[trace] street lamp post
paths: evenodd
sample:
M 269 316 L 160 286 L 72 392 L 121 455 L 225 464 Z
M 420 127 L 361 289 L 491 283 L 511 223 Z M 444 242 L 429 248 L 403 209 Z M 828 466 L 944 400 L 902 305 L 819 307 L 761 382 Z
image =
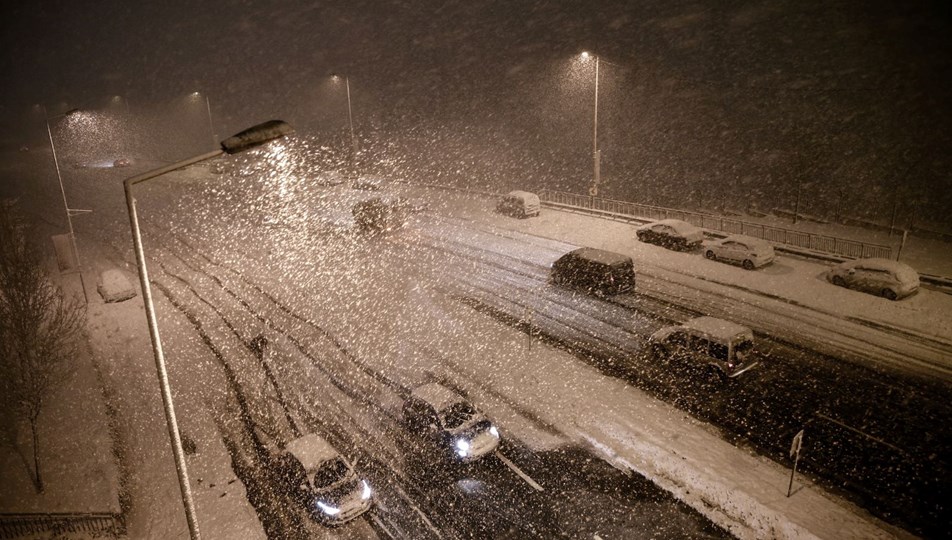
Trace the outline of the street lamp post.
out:
M 356 170 L 356 161 L 358 149 L 354 130 L 352 109 L 349 82 L 349 76 L 344 76 L 347 103 L 349 127 L 351 143 L 351 157 L 352 169 Z M 341 78 L 337 75 L 333 75 L 334 80 Z
M 62 114 L 49 117 L 45 106 L 41 106 L 43 111 L 49 138 L 56 173 L 64 205 L 73 255 L 79 276 L 85 302 L 88 306 L 88 294 L 85 285 L 81 262 L 76 242 L 74 230 L 72 222 L 72 216 L 79 213 L 88 212 L 88 210 L 83 210 L 71 209 L 68 204 L 63 181 L 50 125 L 50 120 L 56 119 L 68 116 L 78 110 L 74 109 Z
M 206 109 L 209 128 L 212 141 L 213 145 L 217 147 L 218 143 L 217 136 L 215 132 L 213 122 L 212 115 L 210 107 L 210 99 L 207 93 L 205 94 L 199 91 L 195 91 L 190 95 L 197 97 L 204 95 L 205 100 L 206 104 Z
M 598 148 L 598 106 L 599 84 L 599 64 L 600 60 L 598 55 L 586 52 L 582 52 L 581 56 L 583 60 L 593 56 L 595 60 L 594 99 L 593 128 L 593 180 L 589 192 L 590 196 L 595 197 L 598 195 L 598 188 L 600 184 L 600 151 Z
M 124 180 L 124 188 L 129 216 L 140 283 L 143 296 L 153 353 L 160 385 L 164 409 L 186 516 L 192 540 L 201 539 L 188 479 L 187 468 L 176 417 L 153 302 L 137 216 L 135 199 L 132 193 L 132 186 L 181 168 L 226 154 L 235 154 L 284 136 L 292 132 L 291 126 L 281 121 L 273 120 L 253 127 L 221 142 L 219 149 L 187 159 Z

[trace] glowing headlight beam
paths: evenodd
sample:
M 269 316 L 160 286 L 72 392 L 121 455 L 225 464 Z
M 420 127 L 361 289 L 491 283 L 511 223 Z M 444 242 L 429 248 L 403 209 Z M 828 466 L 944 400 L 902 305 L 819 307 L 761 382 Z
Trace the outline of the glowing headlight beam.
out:
M 317 506 L 326 514 L 330 516 L 334 516 L 340 513 L 340 509 L 329 505 L 321 501 L 317 501 Z
M 366 500 L 370 498 L 372 494 L 372 491 L 369 485 L 366 480 L 362 480 L 363 487 L 361 495 L 362 499 Z

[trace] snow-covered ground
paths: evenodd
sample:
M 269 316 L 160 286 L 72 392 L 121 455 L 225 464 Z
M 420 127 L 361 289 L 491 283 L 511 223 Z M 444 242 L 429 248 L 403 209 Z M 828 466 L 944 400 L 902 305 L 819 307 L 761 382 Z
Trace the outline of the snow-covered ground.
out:
M 333 226 L 277 232 L 269 224 L 253 231 L 239 230 L 224 215 L 210 222 L 203 216 L 175 217 L 175 231 L 246 276 L 307 319 L 320 322 L 370 366 L 409 387 L 434 376 L 461 388 L 503 426 L 504 433 L 540 450 L 570 443 L 583 444 L 619 467 L 643 474 L 741 538 L 858 538 L 909 536 L 798 477 L 793 497 L 785 497 L 790 469 L 723 441 L 714 429 L 616 378 L 606 376 L 573 355 L 537 342 L 528 347 L 526 335 L 447 298 L 448 282 L 438 277 L 445 261 L 423 260 L 409 266 L 425 273 L 418 277 L 394 275 L 387 264 L 347 267 L 359 245 L 320 251 L 321 247 L 350 243 L 345 208 L 320 213 Z M 786 304 L 802 318 L 816 316 L 816 324 L 790 330 L 807 336 L 814 333 L 836 353 L 867 351 L 886 363 L 897 361 L 882 351 L 913 346 L 923 373 L 948 377 L 948 355 L 942 356 L 952 331 L 952 297 L 926 288 L 913 297 L 896 303 L 826 284 L 823 263 L 782 256 L 773 266 L 754 272 L 706 260 L 698 254 L 675 253 L 636 242 L 631 225 L 546 209 L 538 219 L 514 220 L 493 214 L 491 200 L 439 190 L 408 188 L 405 195 L 429 201 L 432 214 L 457 218 L 476 226 L 572 245 L 587 245 L 632 254 L 645 276 L 645 281 L 734 295 L 739 303 L 724 308 L 749 317 L 743 303 L 754 309 Z M 103 378 L 116 389 L 122 427 L 119 437 L 128 460 L 130 537 L 175 537 L 185 530 L 139 296 L 121 304 L 94 303 L 90 312 L 91 337 L 97 353 L 113 365 Z M 217 385 L 223 383 L 207 346 L 162 295 L 156 295 L 182 430 L 197 442 L 199 451 L 188 459 L 204 536 L 214 538 L 259 538 L 265 535 L 221 441 L 228 411 Z M 124 214 L 117 187 L 110 204 L 103 201 L 96 219 L 103 231 L 78 230 L 78 239 L 93 282 L 96 271 L 118 266 L 134 277 Z M 144 207 L 142 219 L 168 223 L 170 217 Z M 154 245 L 150 265 L 175 258 Z M 108 492 L 117 482 L 105 475 L 92 482 Z M 387 240 L 376 256 L 404 248 Z M 412 226 L 394 236 L 411 240 L 416 233 Z M 752 326 L 784 323 L 777 319 L 752 321 Z M 840 330 L 834 344 L 822 331 Z M 380 406 L 397 408 L 394 399 L 384 399 Z M 168 240 L 168 230 L 148 233 Z M 375 253 L 357 253 L 371 261 Z M 314 242 L 301 245 L 302 234 Z M 844 334 L 861 332 L 850 341 Z

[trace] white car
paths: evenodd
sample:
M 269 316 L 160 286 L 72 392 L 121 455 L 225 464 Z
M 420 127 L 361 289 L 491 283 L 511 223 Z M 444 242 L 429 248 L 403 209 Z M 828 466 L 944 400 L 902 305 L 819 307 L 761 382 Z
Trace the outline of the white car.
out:
M 717 260 L 737 264 L 748 270 L 762 267 L 774 261 L 775 257 L 774 249 L 770 243 L 764 240 L 742 235 L 731 235 L 713 242 L 705 248 L 705 257 L 710 260 Z
M 430 383 L 415 388 L 403 405 L 403 417 L 409 431 L 440 450 L 452 456 L 455 461 L 463 463 L 473 462 L 493 452 L 498 447 L 500 440 L 499 430 L 481 411 L 457 393 L 437 383 Z
M 275 467 L 283 486 L 294 500 L 306 508 L 314 519 L 328 525 L 340 525 L 356 518 L 368 510 L 373 503 L 373 492 L 367 480 L 359 478 L 350 463 L 329 443 L 317 434 L 308 434 L 291 441 L 277 456 Z
M 700 246 L 704 238 L 703 230 L 682 220 L 672 219 L 664 219 L 638 227 L 636 231 L 636 236 L 640 241 L 659 245 L 670 249 L 683 250 L 691 250 Z
M 887 259 L 877 258 L 850 260 L 833 267 L 828 274 L 829 281 L 838 286 L 854 289 L 882 296 L 890 300 L 895 300 L 909 296 L 917 292 L 920 285 L 919 274 L 911 267 L 904 263 Z

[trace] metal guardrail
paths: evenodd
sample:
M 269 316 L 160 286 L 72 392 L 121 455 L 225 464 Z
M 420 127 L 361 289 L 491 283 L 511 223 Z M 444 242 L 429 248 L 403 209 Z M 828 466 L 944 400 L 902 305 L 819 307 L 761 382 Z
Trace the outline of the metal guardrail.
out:
M 862 242 L 833 236 L 817 234 L 744 221 L 738 219 L 695 212 L 648 205 L 551 190 L 543 190 L 538 194 L 543 202 L 594 210 L 598 212 L 657 220 L 664 219 L 679 219 L 705 229 L 715 230 L 730 234 L 741 234 L 763 239 L 775 243 L 834 254 L 850 258 L 866 258 L 875 257 L 892 259 L 892 247 L 884 245 Z
M 108 536 L 119 537 L 124 531 L 121 515 L 117 513 L 24 513 L 22 514 L 0 514 L 0 538 L 18 538 L 51 532 L 55 534 L 72 533 L 90 533 L 97 536 Z

